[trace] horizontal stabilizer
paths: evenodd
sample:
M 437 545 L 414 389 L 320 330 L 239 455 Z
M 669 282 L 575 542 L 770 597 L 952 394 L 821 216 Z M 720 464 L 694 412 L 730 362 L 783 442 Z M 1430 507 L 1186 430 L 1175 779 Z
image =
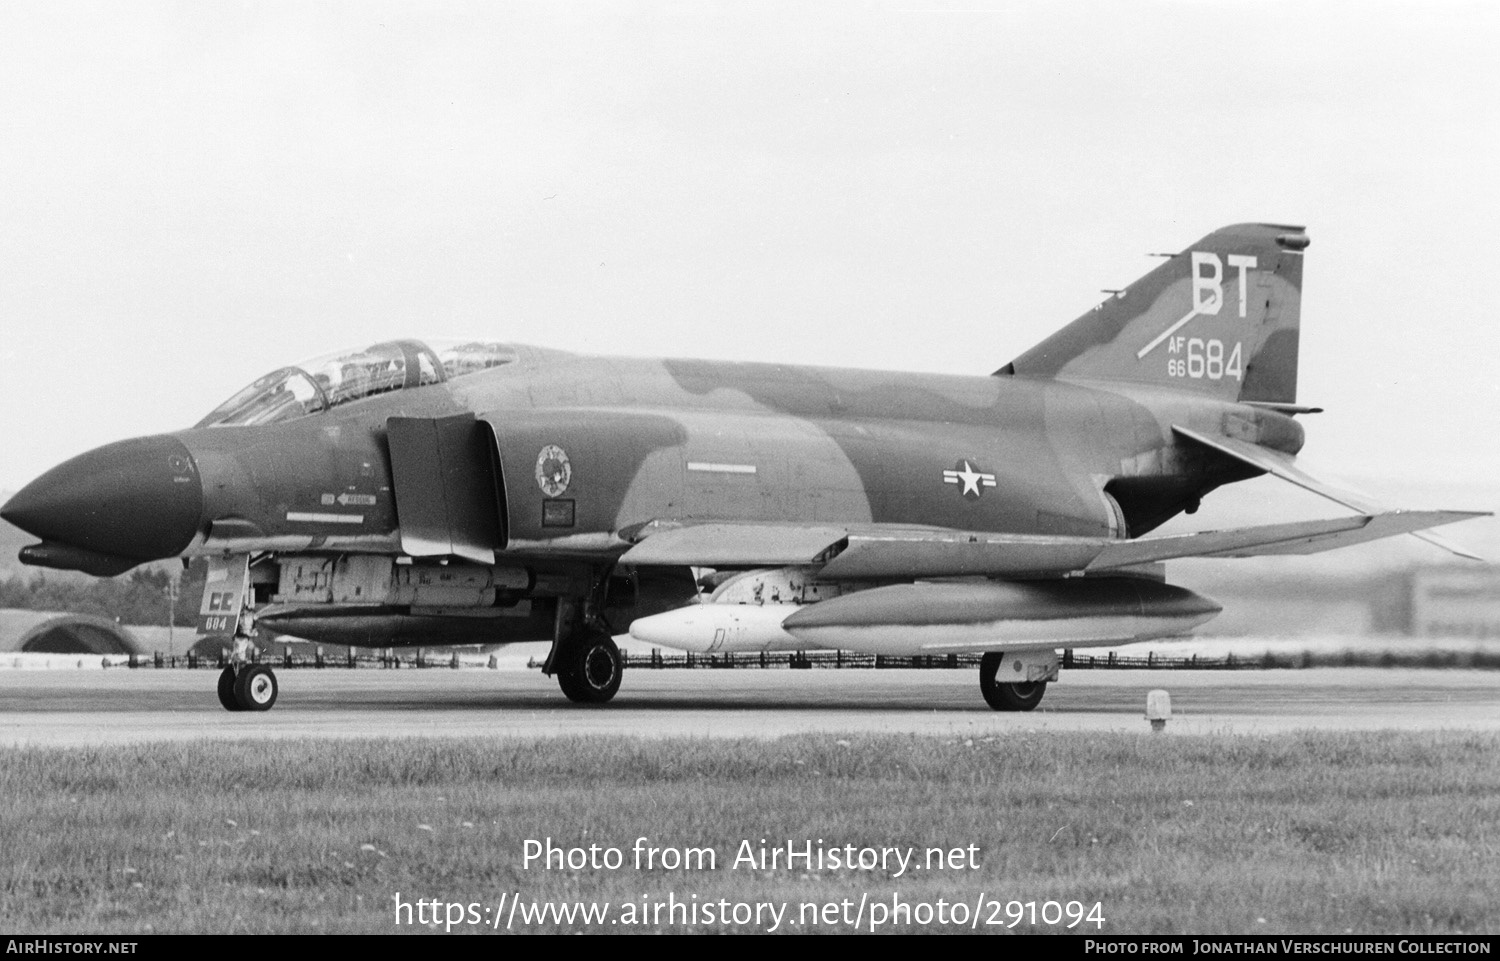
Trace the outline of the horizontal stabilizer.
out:
M 1384 508 L 1372 500 L 1355 492 L 1336 488 L 1313 477 L 1297 467 L 1291 455 L 1232 438 L 1206 435 L 1175 424 L 1172 429 L 1177 435 L 1267 473 L 1362 513 L 1370 514 L 1382 512 Z
M 1442 536 L 1426 530 L 1412 532 L 1413 536 L 1454 555 L 1471 560 L 1488 563 L 1486 558 Z M 1474 514 L 1471 516 L 1490 516 L 1488 512 Z
M 1341 505 L 1368 515 L 1388 514 L 1387 509 L 1365 495 L 1335 487 L 1318 480 L 1297 467 L 1291 455 L 1232 438 L 1206 435 L 1174 424 L 1173 431 L 1179 436 L 1324 497 Z M 1414 536 L 1458 556 L 1481 562 L 1484 558 L 1437 535 L 1424 530 L 1409 529 Z M 1439 523 L 1447 523 L 1472 517 L 1489 516 L 1491 512 L 1437 512 L 1447 515 L 1458 515 Z M 1420 512 L 1397 512 L 1403 514 L 1414 514 Z

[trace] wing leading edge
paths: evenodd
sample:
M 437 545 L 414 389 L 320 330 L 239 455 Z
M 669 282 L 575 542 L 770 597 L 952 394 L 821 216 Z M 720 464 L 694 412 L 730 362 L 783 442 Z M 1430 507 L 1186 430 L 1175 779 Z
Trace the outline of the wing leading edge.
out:
M 819 566 L 822 576 L 853 579 L 920 578 L 966 576 L 1048 576 L 1112 570 L 1185 557 L 1240 557 L 1315 553 L 1485 515 L 1481 512 L 1443 511 L 1389 511 L 1380 513 L 1130 540 L 1065 536 L 1018 535 L 894 525 L 867 524 L 847 526 L 737 523 L 710 523 L 694 525 L 650 524 L 636 532 L 637 543 L 619 559 L 623 564 L 701 566 Z

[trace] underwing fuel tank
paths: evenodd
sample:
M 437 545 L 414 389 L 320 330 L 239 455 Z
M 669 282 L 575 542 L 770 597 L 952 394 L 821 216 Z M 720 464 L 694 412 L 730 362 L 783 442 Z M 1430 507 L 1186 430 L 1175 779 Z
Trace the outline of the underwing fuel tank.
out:
M 639 641 L 697 653 L 720 653 L 804 650 L 809 645 L 781 629 L 781 622 L 802 608 L 793 604 L 704 603 L 634 620 L 629 628 L 631 637 Z
M 699 605 L 639 620 L 631 626 L 631 636 L 646 642 L 701 652 L 806 649 L 838 649 L 871 654 L 906 655 L 1111 646 L 1188 633 L 1220 612 L 1220 605 L 1187 589 L 1143 578 L 1087 578 L 1014 582 L 940 583 L 902 584 L 859 591 L 809 605 Z
M 782 622 L 785 630 L 815 646 L 877 654 L 952 653 L 1050 647 L 1109 646 L 1183 634 L 1220 613 L 1220 605 L 1187 589 L 1143 578 L 1086 578 L 1017 582 L 899 584 L 855 593 L 803 608 Z

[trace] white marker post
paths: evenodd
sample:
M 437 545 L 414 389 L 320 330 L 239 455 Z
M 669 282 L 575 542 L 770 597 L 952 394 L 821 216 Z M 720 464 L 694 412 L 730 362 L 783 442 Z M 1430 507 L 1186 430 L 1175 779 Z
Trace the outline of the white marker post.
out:
M 1170 696 L 1166 690 L 1157 689 L 1148 692 L 1145 717 L 1149 721 L 1153 732 L 1159 732 L 1163 731 L 1172 714 Z

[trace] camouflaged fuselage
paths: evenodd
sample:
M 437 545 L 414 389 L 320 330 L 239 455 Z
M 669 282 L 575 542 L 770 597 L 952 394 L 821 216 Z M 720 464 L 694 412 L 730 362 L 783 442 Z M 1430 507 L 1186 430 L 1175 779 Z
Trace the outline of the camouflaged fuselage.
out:
M 193 554 L 238 549 L 395 551 L 400 539 L 385 426 L 390 416 L 433 418 L 472 412 L 493 430 L 503 479 L 504 551 L 609 556 L 627 546 L 621 535 L 651 521 L 731 520 L 927 525 L 965 530 L 1065 535 L 1126 536 L 1154 527 L 1219 484 L 1245 475 L 1173 442 L 1173 424 L 1239 437 L 1292 453 L 1301 447 L 1302 429 L 1286 415 L 1141 384 L 1067 382 L 1007 376 L 956 376 L 707 361 L 591 357 L 522 347 L 516 363 L 450 382 L 371 397 L 335 410 L 265 427 L 202 428 L 177 433 L 195 460 L 204 484 L 203 531 Z M 566 482 L 543 476 L 548 452 L 565 456 Z

